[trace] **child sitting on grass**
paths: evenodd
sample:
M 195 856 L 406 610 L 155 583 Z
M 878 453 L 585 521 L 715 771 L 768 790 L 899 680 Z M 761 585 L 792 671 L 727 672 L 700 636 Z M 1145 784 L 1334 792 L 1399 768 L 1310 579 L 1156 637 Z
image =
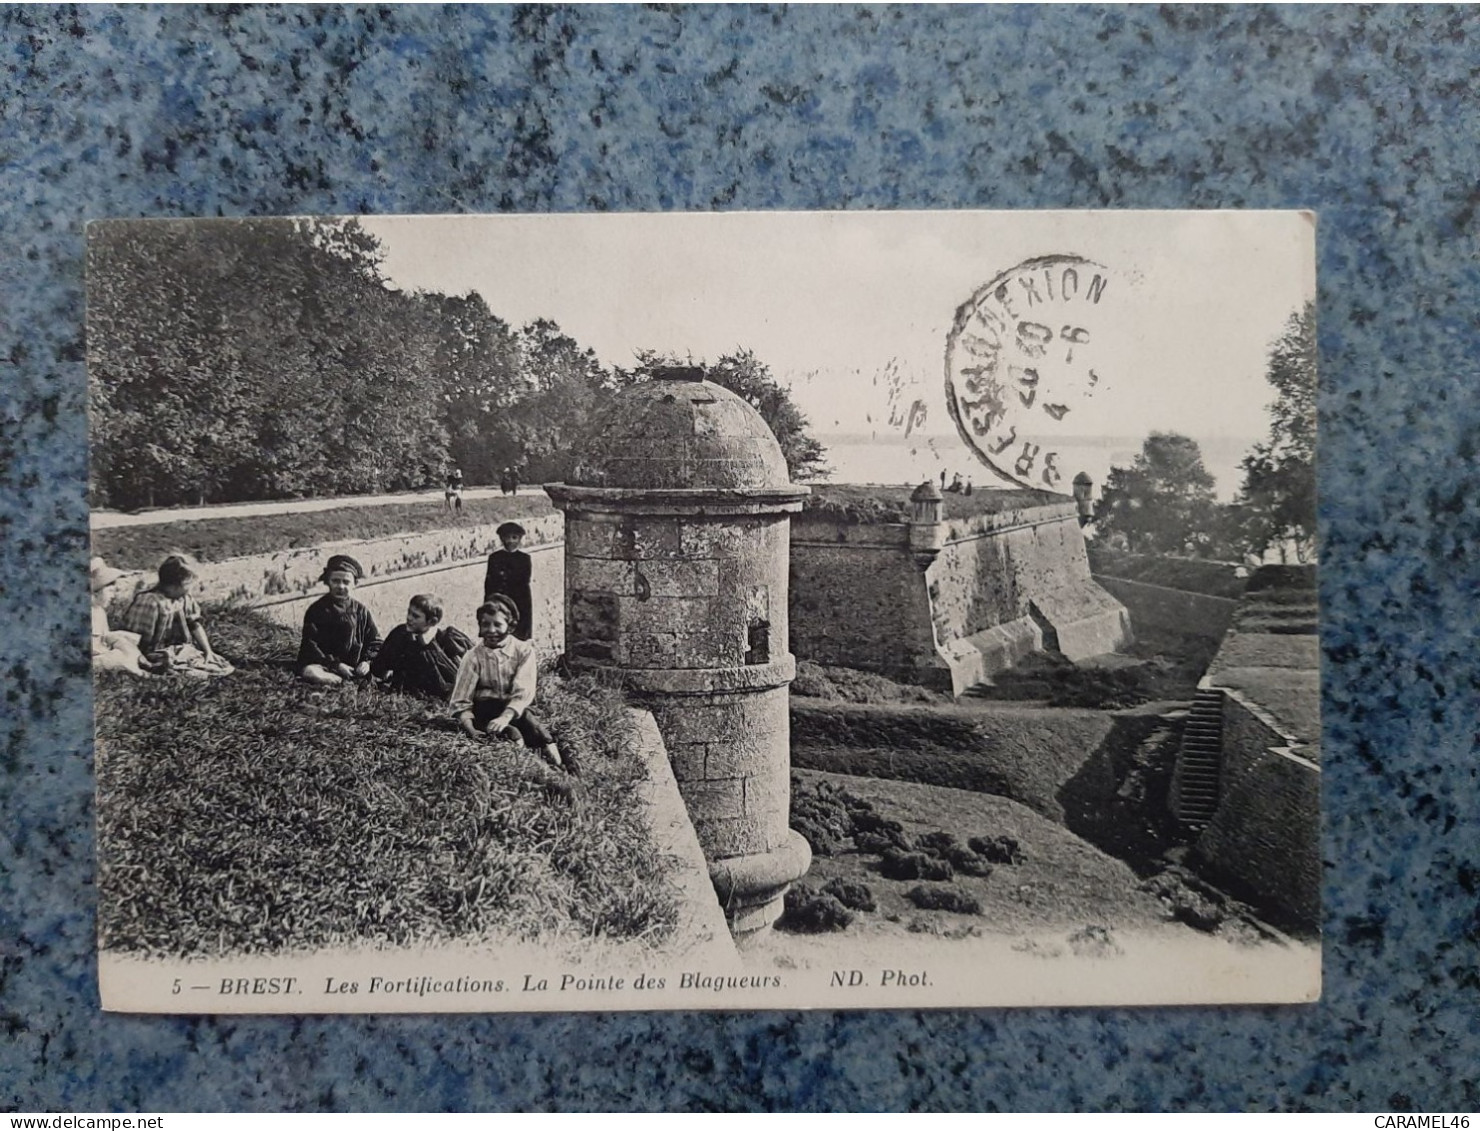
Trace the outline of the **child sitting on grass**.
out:
M 437 628 L 444 615 L 443 603 L 432 594 L 419 594 L 412 597 L 408 605 L 405 623 L 392 629 L 371 665 L 371 674 L 388 689 L 447 701 L 457 674 L 461 658 L 474 644 L 461 630 L 451 626 Z
M 200 609 L 192 593 L 196 575 L 184 557 L 170 554 L 159 566 L 157 585 L 136 595 L 123 616 L 122 631 L 138 634 L 138 649 L 145 658 L 142 666 L 153 673 L 173 672 L 194 677 L 229 675 L 235 668 L 213 651 Z
M 330 591 L 309 606 L 305 613 L 297 665 L 300 678 L 316 686 L 335 686 L 349 679 L 366 679 L 381 646 L 381 639 L 372 615 L 367 607 L 352 597 L 353 588 L 365 575 L 360 563 L 350 555 L 336 554 L 329 558 L 320 579 Z
M 554 739 L 545 728 L 541 719 L 530 709 L 536 690 L 537 662 L 533 645 L 512 635 L 518 614 L 514 602 L 503 594 L 494 594 L 476 611 L 481 642 L 462 657 L 451 694 L 451 709 L 466 736 L 477 741 L 491 738 L 516 742 L 521 741 L 555 767 L 564 769 L 564 763 Z
M 150 675 L 145 658 L 139 647 L 139 637 L 136 633 L 110 630 L 107 608 L 117 591 L 117 583 L 125 574 L 121 571 L 108 566 L 101 557 L 93 557 L 90 563 L 90 587 L 92 600 L 91 621 L 91 641 L 92 663 L 95 670 L 118 670 L 142 678 Z

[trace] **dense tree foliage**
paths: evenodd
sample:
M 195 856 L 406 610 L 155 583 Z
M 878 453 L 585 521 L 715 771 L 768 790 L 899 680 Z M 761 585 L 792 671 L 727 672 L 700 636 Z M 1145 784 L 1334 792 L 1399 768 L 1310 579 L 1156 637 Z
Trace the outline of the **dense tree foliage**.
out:
M 89 360 L 94 504 L 120 508 L 398 490 L 436 484 L 451 465 L 461 467 L 468 483 L 497 483 L 502 468 L 514 467 L 525 482 L 567 477 L 576 449 L 620 389 L 649 375 L 642 362 L 634 371 L 612 371 L 550 319 L 512 328 L 476 294 L 403 293 L 385 281 L 379 242 L 352 219 L 109 223 L 89 230 Z M 710 378 L 748 399 L 775 429 L 796 478 L 821 471 L 822 447 L 807 434 L 807 422 L 759 359 L 743 349 L 705 368 Z
M 390 490 L 417 485 L 448 458 L 442 407 L 426 388 L 436 346 L 420 302 L 386 289 L 379 273 L 379 246 L 353 221 L 160 222 L 94 227 L 89 238 L 89 367 L 94 488 L 99 503 L 123 506 Z
M 1267 376 L 1278 397 L 1272 406 L 1269 441 L 1257 445 L 1242 462 L 1245 478 L 1238 502 L 1242 536 L 1250 551 L 1260 556 L 1276 549 L 1283 559 L 1293 554 L 1299 561 L 1311 560 L 1315 550 L 1316 518 L 1315 441 L 1316 431 L 1316 337 L 1314 304 L 1308 302 L 1302 310 L 1292 315 L 1270 351 Z
M 1151 433 L 1130 468 L 1111 467 L 1094 514 L 1098 533 L 1112 542 L 1121 542 L 1132 552 L 1204 556 L 1215 556 L 1221 549 L 1222 514 L 1214 496 L 1214 479 L 1204 466 L 1199 445 L 1192 439 L 1178 433 Z

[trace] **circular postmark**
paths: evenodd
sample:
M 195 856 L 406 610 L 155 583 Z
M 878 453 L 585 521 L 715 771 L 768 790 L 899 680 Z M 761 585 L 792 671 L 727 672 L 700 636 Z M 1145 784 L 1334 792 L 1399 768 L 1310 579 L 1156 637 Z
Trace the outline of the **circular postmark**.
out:
M 1062 491 L 1074 470 L 1061 466 L 1060 446 L 1063 437 L 1087 434 L 1086 417 L 1096 395 L 1103 396 L 1112 373 L 1102 369 L 1095 343 L 1108 339 L 1113 297 L 1111 272 L 1104 266 L 1076 255 L 1051 255 L 1028 260 L 1002 273 L 978 289 L 957 311 L 946 346 L 946 396 L 948 408 L 964 441 L 993 473 L 1017 485 Z

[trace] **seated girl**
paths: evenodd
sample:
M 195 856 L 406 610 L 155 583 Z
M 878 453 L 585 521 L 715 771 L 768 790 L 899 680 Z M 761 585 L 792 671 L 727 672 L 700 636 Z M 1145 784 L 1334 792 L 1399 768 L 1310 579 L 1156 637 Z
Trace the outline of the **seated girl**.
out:
M 111 630 L 106 609 L 116 595 L 119 579 L 125 576 L 124 572 L 108 566 L 101 557 L 93 557 L 90 564 L 90 585 L 92 601 L 91 620 L 91 641 L 92 663 L 95 670 L 118 670 L 141 678 L 148 677 L 147 662 L 139 647 L 139 637 L 136 633 Z
M 512 635 L 518 612 L 512 598 L 495 593 L 476 611 L 481 642 L 462 656 L 451 695 L 451 709 L 466 736 L 475 740 L 494 739 L 524 743 L 556 768 L 565 768 L 558 747 L 538 716 L 530 709 L 536 690 L 537 662 L 533 645 Z
M 371 674 L 389 689 L 447 701 L 462 657 L 472 646 L 472 641 L 460 630 L 452 626 L 438 628 L 444 613 L 442 602 L 434 595 L 420 594 L 410 598 L 405 623 L 392 629 L 371 665 Z
M 300 678 L 319 686 L 337 686 L 347 680 L 367 678 L 381 646 L 381 640 L 370 609 L 352 597 L 353 589 L 365 575 L 362 566 L 350 555 L 336 554 L 330 557 L 320 577 L 329 591 L 306 609 L 297 664 Z
M 122 630 L 138 634 L 138 646 L 148 670 L 161 673 L 170 672 L 199 677 L 230 674 L 235 668 L 214 651 L 205 628 L 200 608 L 192 593 L 197 577 L 184 557 L 171 554 L 159 566 L 157 583 L 153 588 L 136 594 L 122 618 Z

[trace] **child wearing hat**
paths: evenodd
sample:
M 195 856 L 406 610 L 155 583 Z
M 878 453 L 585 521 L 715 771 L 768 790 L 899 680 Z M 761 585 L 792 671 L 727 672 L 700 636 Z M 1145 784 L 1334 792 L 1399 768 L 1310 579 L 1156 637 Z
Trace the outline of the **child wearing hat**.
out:
M 365 575 L 360 563 L 350 555 L 336 554 L 330 557 L 320 578 L 329 591 L 306 609 L 297 664 L 300 679 L 319 686 L 337 685 L 348 679 L 362 679 L 368 676 L 381 646 L 381 639 L 370 610 L 352 596 L 355 586 Z
M 467 737 L 481 741 L 485 736 L 506 741 L 519 741 L 537 752 L 554 767 L 565 768 L 558 746 L 539 717 L 530 709 L 536 690 L 537 661 L 533 645 L 512 635 L 518 613 L 513 601 L 504 594 L 493 594 L 477 611 L 480 642 L 462 657 L 451 694 L 450 707 Z
M 95 670 L 118 670 L 142 678 L 149 676 L 147 661 L 139 647 L 139 637 L 136 633 L 111 630 L 108 618 L 107 607 L 116 594 L 118 583 L 125 573 L 107 565 L 101 557 L 93 557 L 90 562 L 91 618 L 91 641 L 92 663 Z
M 504 595 L 514 602 L 517 612 L 514 634 L 520 639 L 528 641 L 532 635 L 532 594 L 531 590 L 532 560 L 520 547 L 526 532 L 520 524 L 510 521 L 502 524 L 495 530 L 503 546 L 489 556 L 484 589 L 484 600 L 488 602 L 494 594 Z
M 199 676 L 230 675 L 234 667 L 214 651 L 205 628 L 202 613 L 193 593 L 196 576 L 188 561 L 181 555 L 169 555 L 159 566 L 156 586 L 135 595 L 122 619 L 122 630 L 139 635 L 138 647 L 149 670 Z

